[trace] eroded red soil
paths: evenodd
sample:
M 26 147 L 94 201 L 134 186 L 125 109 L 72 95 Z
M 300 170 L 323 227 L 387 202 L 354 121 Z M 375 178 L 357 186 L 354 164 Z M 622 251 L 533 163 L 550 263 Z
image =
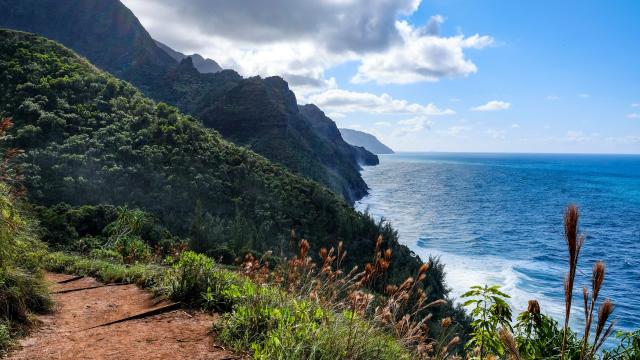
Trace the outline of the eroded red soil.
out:
M 216 316 L 198 312 L 189 313 L 183 310 L 176 310 L 153 316 L 97 328 L 92 327 L 130 316 L 162 306 L 166 304 L 156 302 L 150 294 L 133 285 L 103 286 L 96 288 L 56 294 L 57 291 L 84 288 L 102 285 L 93 278 L 84 278 L 64 284 L 56 283 L 73 276 L 58 274 L 47 274 L 55 306 L 54 310 L 51 314 L 40 316 L 41 326 L 34 330 L 30 336 L 20 341 L 20 345 L 8 358 L 17 360 L 54 359 L 175 359 L 205 360 L 240 359 L 240 357 L 216 344 L 215 337 L 210 332 Z

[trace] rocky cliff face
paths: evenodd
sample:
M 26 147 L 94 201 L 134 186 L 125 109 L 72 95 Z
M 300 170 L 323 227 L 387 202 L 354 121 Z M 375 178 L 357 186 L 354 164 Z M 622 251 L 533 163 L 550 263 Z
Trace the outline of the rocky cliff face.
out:
M 221 66 L 217 62 L 213 60 L 208 58 L 204 58 L 198 54 L 186 55 L 180 52 L 174 50 L 168 46 L 158 41 L 155 41 L 156 45 L 159 47 L 169 55 L 175 60 L 179 62 L 188 57 L 192 59 L 194 67 L 201 73 L 215 73 L 223 70 Z
M 314 104 L 307 104 L 309 105 L 300 106 L 300 111 L 308 122 L 317 133 L 340 148 L 345 152 L 351 152 L 358 163 L 362 165 L 378 165 L 379 161 L 378 156 L 362 147 L 351 145 L 345 141 L 336 125 L 334 121 L 329 118 Z

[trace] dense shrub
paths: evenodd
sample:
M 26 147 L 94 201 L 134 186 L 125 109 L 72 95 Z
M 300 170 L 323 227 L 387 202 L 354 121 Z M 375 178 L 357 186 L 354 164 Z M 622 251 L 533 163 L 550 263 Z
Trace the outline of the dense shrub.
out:
M 190 306 L 200 307 L 210 310 L 229 311 L 242 294 L 241 290 L 250 285 L 249 281 L 230 271 L 223 270 L 215 264 L 214 260 L 204 255 L 188 251 L 181 254 L 177 260 L 165 274 L 161 284 L 162 292 L 167 294 L 172 300 L 182 302 Z
M 6 322 L 5 320 L 0 320 L 0 356 L 1 358 L 4 354 L 5 350 L 11 346 L 12 342 L 11 334 L 9 326 Z
M 238 350 L 250 349 L 253 359 L 413 359 L 412 353 L 389 335 L 384 333 L 352 312 L 335 313 L 319 306 L 312 301 L 292 299 L 280 290 L 271 287 L 255 286 L 252 290 L 232 312 L 226 315 L 219 326 L 220 338 Z
M 31 220 L 25 216 L 18 199 L 16 199 L 15 194 L 6 184 L 0 182 L 0 344 L 0 354 L 11 342 L 11 337 L 30 323 L 30 314 L 43 312 L 51 308 L 51 301 L 39 267 L 39 262 L 44 250 L 43 246 L 36 238 L 33 233 Z

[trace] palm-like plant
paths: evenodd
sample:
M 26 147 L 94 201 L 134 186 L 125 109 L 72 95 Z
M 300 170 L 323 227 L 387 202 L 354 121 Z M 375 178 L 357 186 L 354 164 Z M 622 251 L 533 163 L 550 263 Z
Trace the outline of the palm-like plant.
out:
M 466 344 L 468 349 L 478 349 L 480 359 L 484 358 L 486 354 L 504 354 L 504 346 L 500 336 L 500 328 L 511 329 L 511 325 L 512 313 L 510 307 L 506 301 L 510 296 L 500 291 L 500 286 L 486 286 L 474 286 L 467 292 L 460 297 L 469 299 L 464 304 L 465 307 L 472 307 L 471 316 L 475 319 L 472 323 L 473 330 L 470 341 Z

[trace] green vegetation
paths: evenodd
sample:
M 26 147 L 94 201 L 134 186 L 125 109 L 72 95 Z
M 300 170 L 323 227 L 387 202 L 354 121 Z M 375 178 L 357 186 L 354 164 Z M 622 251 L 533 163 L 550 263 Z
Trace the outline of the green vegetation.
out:
M 574 282 L 583 237 L 578 234 L 578 212 L 574 206 L 566 210 L 565 227 L 570 266 L 565 284 L 566 303 L 565 327 L 542 313 L 536 300 L 512 322 L 512 313 L 499 287 L 475 287 L 465 294 L 473 322 L 447 300 L 443 267 L 434 259 L 425 265 L 397 240 L 397 233 L 387 224 L 352 210 L 345 201 L 314 181 L 302 178 L 246 149 L 227 142 L 194 119 L 165 104 L 152 102 L 130 85 L 100 71 L 58 44 L 33 35 L 1 30 L 0 35 L 0 116 L 14 119 L 1 122 L 2 139 L 9 143 L 0 172 L 3 180 L 0 191 L 0 349 L 4 351 L 29 324 L 30 314 L 48 310 L 51 304 L 42 280 L 40 265 L 48 270 L 93 276 L 102 281 L 133 283 L 151 289 L 158 295 L 191 307 L 224 313 L 216 329 L 225 343 L 258 359 L 310 358 L 315 359 L 447 359 L 457 353 L 468 358 L 563 359 L 637 359 L 640 349 L 639 333 L 621 333 L 619 347 L 601 352 L 602 345 L 612 333 L 613 302 L 599 299 L 605 271 L 604 263 L 594 264 L 591 290 L 584 292 L 585 327 L 582 338 L 568 327 Z M 314 130 L 329 140 L 334 127 L 311 106 L 303 109 Z M 59 252 L 48 253 L 36 234 Z M 286 97 L 288 90 L 281 86 L 274 97 Z M 36 228 L 25 209 L 40 223 Z M 276 91 L 256 81 L 263 91 Z M 236 268 L 223 267 L 220 263 L 235 264 Z
M 574 279 L 577 271 L 580 251 L 586 238 L 578 230 L 579 213 L 575 204 L 566 208 L 564 226 L 569 258 L 569 270 L 564 283 L 566 307 L 565 312 L 565 326 L 560 328 L 557 322 L 541 312 L 540 306 L 536 300 L 529 300 L 528 309 L 518 316 L 515 325 L 511 326 L 511 309 L 505 300 L 508 296 L 500 291 L 498 286 L 488 287 L 475 286 L 462 297 L 470 298 L 464 305 L 473 307 L 471 314 L 473 316 L 471 340 L 466 344 L 472 359 L 556 359 L 567 360 L 621 359 L 628 360 L 637 359 L 640 352 L 640 330 L 633 333 L 618 333 L 620 344 L 612 350 L 599 351 L 612 332 L 615 321 L 610 321 L 614 308 L 612 300 L 606 299 L 599 304 L 598 297 L 605 278 L 605 266 L 603 262 L 595 262 L 592 272 L 591 291 L 584 287 L 583 292 L 584 321 L 585 327 L 580 338 L 569 326 Z
M 15 149 L 2 147 L 0 151 L 2 158 L 2 164 L 0 168 L 0 193 L 0 358 L 13 343 L 13 338 L 22 333 L 31 324 L 31 313 L 39 313 L 49 310 L 51 304 L 40 268 L 41 257 L 45 254 L 46 248 L 37 238 L 34 232 L 33 222 L 26 214 L 23 208 L 22 196 L 24 188 L 20 184 L 19 170 L 14 166 L 14 161 L 19 152 Z M 5 139 L 8 131 L 12 125 L 11 121 L 5 120 L 0 123 L 0 139 Z
M 388 333 L 377 327 L 357 313 L 346 310 L 338 312 L 310 299 L 300 299 L 272 284 L 261 284 L 234 271 L 225 269 L 206 256 L 190 252 L 184 252 L 177 257 L 171 267 L 140 263 L 133 265 L 113 263 L 108 261 L 58 253 L 48 254 L 44 259 L 44 265 L 48 270 L 93 276 L 105 282 L 129 282 L 152 288 L 158 295 L 203 309 L 221 311 L 226 314 L 216 327 L 222 340 L 240 351 L 250 350 L 255 359 L 299 358 L 336 359 L 340 358 L 363 359 L 410 359 L 413 352 Z
M 500 291 L 498 286 L 473 286 L 472 289 L 461 296 L 463 298 L 471 298 L 465 302 L 464 306 L 473 306 L 470 313 L 474 320 L 472 323 L 474 330 L 471 334 L 471 338 L 466 345 L 468 349 L 479 348 L 479 353 L 481 359 L 488 353 L 504 355 L 504 348 L 497 329 L 502 328 L 511 328 L 510 323 L 512 319 L 511 309 L 506 301 L 510 296 Z
M 40 258 L 44 253 L 45 247 L 35 238 L 30 219 L 24 215 L 20 202 L 11 191 L 7 185 L 0 183 L 0 254 L 0 357 L 13 342 L 12 338 L 22 333 L 30 325 L 32 313 L 40 313 L 48 310 L 51 305 L 47 289 L 43 281 L 39 266 Z
M 88 255 L 97 248 L 105 247 L 113 248 L 114 256 L 118 257 L 120 261 L 125 261 L 130 263 L 140 260 L 148 260 L 152 257 L 166 255 L 171 252 L 177 247 L 185 247 L 187 240 L 175 236 L 167 229 L 160 224 L 158 219 L 150 214 L 140 210 L 131 210 L 123 206 L 117 207 L 109 205 L 84 205 L 75 207 L 65 204 L 58 204 L 52 207 L 40 206 L 31 206 L 31 211 L 39 222 L 39 232 L 43 241 L 47 243 L 51 249 Z
M 112 259 L 106 260 L 98 255 L 85 257 L 77 255 L 72 255 L 59 252 L 50 253 L 43 257 L 42 262 L 44 268 L 49 271 L 63 273 L 91 276 L 103 282 L 110 283 L 129 283 L 136 284 L 142 287 L 152 287 L 159 282 L 160 275 L 164 272 L 164 268 L 160 265 L 140 263 L 134 264 L 125 264 L 116 262 Z
M 298 176 L 250 151 L 231 144 L 190 117 L 165 104 L 152 102 L 130 85 L 100 71 L 60 45 L 34 35 L 3 30 L 0 35 L 0 115 L 14 118 L 15 125 L 8 138 L 12 146 L 25 150 L 16 159 L 24 174 L 24 180 L 35 216 L 40 220 L 43 238 L 55 249 L 77 252 L 106 262 L 102 263 L 113 278 L 125 276 L 118 268 L 109 267 L 108 263 L 134 264 L 158 259 L 187 244 L 193 249 L 229 263 L 241 258 L 249 251 L 258 256 L 272 250 L 279 259 L 296 253 L 295 244 L 303 237 L 309 240 L 310 254 L 318 254 L 323 247 L 337 246 L 340 241 L 349 255 L 342 266 L 348 269 L 376 258 L 372 244 L 381 234 L 384 247 L 393 252 L 393 260 L 384 280 L 370 283 L 367 287 L 383 294 L 385 284 L 397 283 L 418 272 L 422 262 L 406 247 L 398 244 L 396 233 L 389 225 L 357 212 L 335 194 L 315 182 Z M 442 266 L 435 260 L 421 285 L 429 301 L 444 299 L 447 293 Z M 439 318 L 450 317 L 464 324 L 464 313 L 448 303 L 431 310 L 433 316 L 429 321 L 433 335 L 440 334 Z M 87 263 L 79 271 L 90 273 L 100 270 Z M 123 233 L 120 221 L 138 225 Z
M 342 240 L 353 255 L 353 261 L 360 263 L 374 238 L 381 232 L 398 256 L 398 280 L 420 265 L 405 248 L 400 246 L 392 229 L 384 224 L 376 224 L 369 216 L 357 213 L 335 195 L 315 182 L 299 177 L 255 154 L 225 141 L 217 134 L 204 128 L 195 120 L 164 104 L 156 104 L 142 96 L 135 88 L 96 69 L 59 45 L 36 36 L 3 30 L 0 34 L 0 94 L 0 110 L 15 121 L 11 145 L 25 150 L 20 159 L 31 201 L 49 207 L 92 205 L 106 207 L 100 204 L 126 205 L 149 212 L 174 233 L 191 239 L 192 248 L 202 251 L 220 249 L 240 256 L 249 249 L 287 254 L 290 229 L 310 240 L 313 249 Z
M 246 147 L 295 172 L 320 182 L 351 202 L 367 193 L 367 187 L 360 175 L 358 160 L 376 156 L 370 153 L 360 157 L 358 151 L 344 142 L 338 132 L 329 138 L 315 131 L 311 122 L 298 108 L 295 96 L 281 78 L 275 77 L 263 79 L 257 77 L 245 79 L 230 69 L 214 74 L 202 74 L 194 67 L 192 58 L 183 59 L 179 64 L 157 45 L 130 10 L 117 0 L 85 0 L 80 3 L 66 0 L 1 0 L 0 4 L 5 11 L 0 12 L 0 27 L 34 32 L 60 42 L 88 59 L 97 66 L 134 85 L 150 98 L 176 106 L 183 112 L 201 120 L 206 127 L 216 129 L 227 139 Z

